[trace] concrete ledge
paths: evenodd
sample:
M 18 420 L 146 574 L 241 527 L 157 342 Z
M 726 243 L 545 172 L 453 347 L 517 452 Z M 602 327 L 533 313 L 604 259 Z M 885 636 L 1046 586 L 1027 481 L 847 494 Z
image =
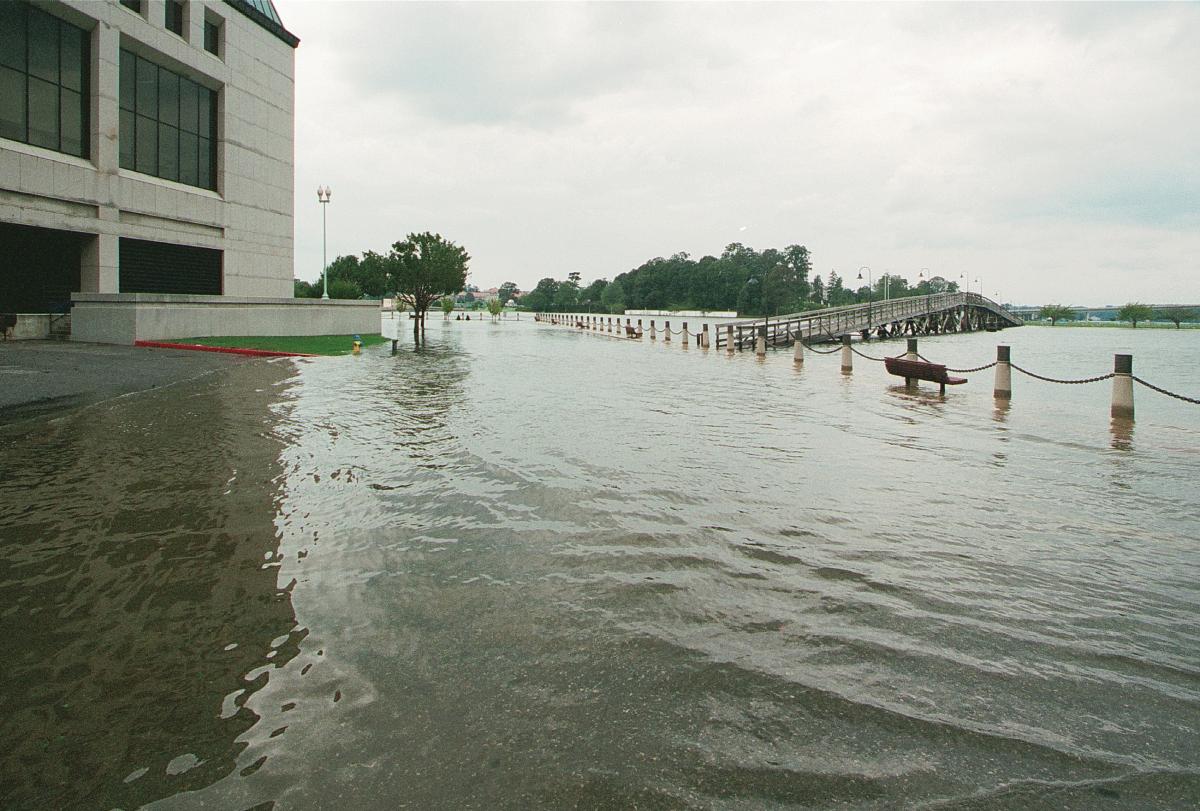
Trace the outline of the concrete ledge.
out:
M 8 338 L 12 340 L 40 340 L 45 339 L 50 335 L 51 314 L 45 313 L 16 313 L 17 322 Z
M 376 301 L 148 294 L 75 293 L 72 298 L 72 340 L 99 343 L 132 344 L 138 340 L 157 341 L 194 337 L 345 334 L 378 332 L 380 322 L 380 302 Z

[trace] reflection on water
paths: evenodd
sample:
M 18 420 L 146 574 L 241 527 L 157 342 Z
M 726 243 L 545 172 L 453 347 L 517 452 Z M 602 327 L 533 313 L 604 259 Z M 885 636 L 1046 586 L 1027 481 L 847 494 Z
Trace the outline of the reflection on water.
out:
M 432 322 L 427 349 L 237 368 L 214 387 L 154 395 L 101 424 L 80 418 L 12 443 L 24 461 L 21 487 L 4 491 L 4 521 L 24 527 L 19 545 L 5 541 L 3 583 L 9 639 L 24 633 L 36 608 L 46 638 L 3 685 L 20 696 L 18 728 L 27 737 L 49 722 L 92 768 L 72 777 L 32 743 L 3 767 L 20 805 L 101 796 L 106 804 L 238 808 L 273 802 L 282 808 L 665 808 L 890 807 L 939 803 L 978 808 L 1188 808 L 1200 801 L 1199 554 L 1195 514 L 1200 422 L 1171 403 L 1139 400 L 1137 434 L 1108 421 L 1107 390 L 1015 383 L 1012 403 L 994 401 L 986 373 L 939 396 L 935 388 L 905 389 L 867 360 L 843 377 L 837 356 L 809 355 L 799 375 L 788 352 L 738 356 L 522 323 Z M 1019 363 L 1047 373 L 1081 377 L 1113 350 L 1070 335 L 1026 330 L 1003 334 Z M 995 355 L 995 335 L 923 340 L 922 354 L 961 368 Z M 1200 390 L 1181 356 L 1140 348 L 1138 364 L 1146 376 Z M 94 704 L 126 726 L 55 713 L 85 690 Z M 72 580 L 45 580 L 30 551 L 47 561 L 71 551 Z M 104 620 L 124 605 L 136 606 L 137 623 Z M 121 689 L 96 685 L 108 670 L 121 670 Z M 176 464 L 139 468 L 166 454 Z
M 210 783 L 230 772 L 243 745 L 237 741 L 258 719 L 244 704 L 295 652 L 304 632 L 296 628 L 287 588 L 279 588 L 275 520 L 280 471 L 269 403 L 276 397 L 273 387 L 292 373 L 288 365 L 264 364 L 232 368 L 223 380 L 110 402 L 50 423 L 29 434 L 4 436 L 5 479 L 0 484 L 0 604 L 4 607 L 0 628 L 9 646 L 0 680 L 5 709 L 0 735 L 5 742 L 0 779 L 5 808 L 128 807 Z

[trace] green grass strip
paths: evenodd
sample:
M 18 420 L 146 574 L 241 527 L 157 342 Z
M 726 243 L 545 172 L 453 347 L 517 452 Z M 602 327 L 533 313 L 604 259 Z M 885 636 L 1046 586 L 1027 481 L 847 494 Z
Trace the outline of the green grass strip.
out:
M 350 354 L 353 349 L 354 335 L 341 335 L 291 336 L 224 336 L 181 339 L 178 343 L 190 343 L 208 346 L 250 349 L 332 356 Z M 380 334 L 361 334 L 360 337 L 364 347 L 380 344 L 387 340 Z

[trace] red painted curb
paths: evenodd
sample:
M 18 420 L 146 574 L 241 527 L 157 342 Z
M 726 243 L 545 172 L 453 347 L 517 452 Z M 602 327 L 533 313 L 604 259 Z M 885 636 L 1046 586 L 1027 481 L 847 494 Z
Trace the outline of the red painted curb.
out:
M 234 354 L 253 357 L 316 357 L 316 355 L 305 353 L 296 353 L 253 349 L 164 342 L 148 341 L 134 341 L 135 346 L 141 347 L 174 349 Z

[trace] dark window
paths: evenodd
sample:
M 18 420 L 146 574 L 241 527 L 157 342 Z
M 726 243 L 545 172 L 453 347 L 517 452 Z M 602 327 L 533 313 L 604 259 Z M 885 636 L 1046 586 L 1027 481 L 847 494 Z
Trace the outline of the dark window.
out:
M 78 156 L 86 156 L 89 146 L 88 86 L 89 36 L 86 32 L 24 2 L 0 2 L 0 137 L 7 138 Z
M 166 5 L 166 25 L 167 29 L 182 37 L 184 34 L 184 4 L 179 0 L 167 0 Z
M 143 9 L 142 4 L 142 0 L 120 0 L 120 4 L 132 10 L 140 15 Z
M 123 293 L 131 292 L 220 295 L 222 291 L 222 251 L 124 238 L 119 239 L 119 291 Z
M 213 54 L 219 56 L 220 46 L 220 36 L 221 28 L 219 24 L 206 20 L 204 23 L 204 49 Z
M 216 92 L 126 50 L 120 50 L 120 167 L 204 188 L 215 189 Z

